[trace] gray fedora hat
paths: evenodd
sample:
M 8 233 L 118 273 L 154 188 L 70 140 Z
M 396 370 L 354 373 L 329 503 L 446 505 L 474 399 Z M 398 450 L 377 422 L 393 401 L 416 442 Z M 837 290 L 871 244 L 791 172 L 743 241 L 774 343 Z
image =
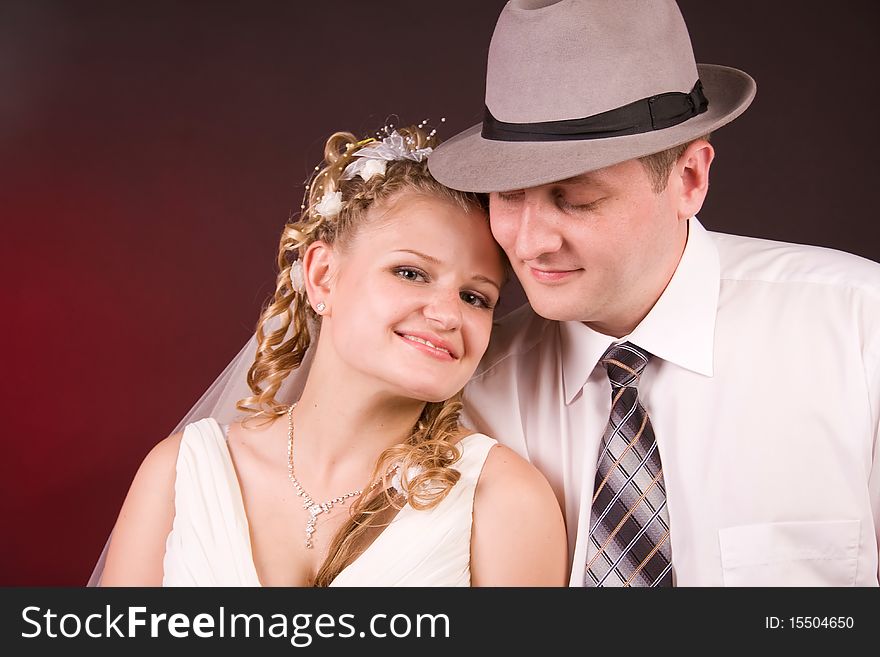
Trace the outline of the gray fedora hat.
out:
M 742 114 L 755 96 L 755 81 L 743 71 L 723 66 L 695 63 L 690 37 L 677 4 L 672 0 L 510 0 L 501 12 L 488 50 L 485 120 L 440 145 L 427 159 L 431 173 L 442 183 L 455 189 L 479 192 L 502 191 L 537 186 L 667 149 L 711 132 Z

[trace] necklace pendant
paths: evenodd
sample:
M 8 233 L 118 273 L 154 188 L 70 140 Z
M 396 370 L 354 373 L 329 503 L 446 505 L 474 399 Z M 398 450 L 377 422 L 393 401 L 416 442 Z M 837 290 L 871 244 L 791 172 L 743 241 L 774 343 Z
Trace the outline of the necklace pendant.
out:
M 294 431 L 292 414 L 295 404 L 291 404 L 287 411 L 288 423 L 288 459 L 287 476 L 297 495 L 303 499 L 303 509 L 307 510 L 309 514 L 305 529 L 306 539 L 304 543 L 306 549 L 312 549 L 314 545 L 312 540 L 318 516 L 322 513 L 329 513 L 335 504 L 344 505 L 346 499 L 358 496 L 363 493 L 363 489 L 352 491 L 326 501 L 322 503 L 316 503 L 310 495 L 305 490 L 296 478 L 294 471 L 293 436 Z M 378 485 L 380 479 L 370 485 L 370 491 Z

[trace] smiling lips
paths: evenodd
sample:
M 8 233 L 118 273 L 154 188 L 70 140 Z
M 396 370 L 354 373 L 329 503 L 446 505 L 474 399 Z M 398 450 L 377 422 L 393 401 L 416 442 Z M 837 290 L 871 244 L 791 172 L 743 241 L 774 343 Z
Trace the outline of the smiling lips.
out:
M 434 336 L 421 335 L 410 333 L 395 333 L 400 337 L 416 348 L 433 357 L 443 360 L 456 360 L 458 357 L 452 349 L 451 346 Z

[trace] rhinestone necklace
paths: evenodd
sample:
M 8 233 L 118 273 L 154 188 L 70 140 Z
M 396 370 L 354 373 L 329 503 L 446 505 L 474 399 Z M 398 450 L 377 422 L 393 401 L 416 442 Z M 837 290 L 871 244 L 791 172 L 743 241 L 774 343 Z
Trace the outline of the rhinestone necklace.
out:
M 363 489 L 348 492 L 319 504 L 314 502 L 312 498 L 305 490 L 296 478 L 294 472 L 293 445 L 293 427 L 292 412 L 296 405 L 294 402 L 288 409 L 288 477 L 295 490 L 297 495 L 303 498 L 303 508 L 309 512 L 310 516 L 306 524 L 305 532 L 306 536 L 305 546 L 308 550 L 313 548 L 312 535 L 314 533 L 318 515 L 322 513 L 329 513 L 335 504 L 344 504 L 346 499 L 358 496 L 363 493 Z M 370 485 L 368 490 L 372 490 L 382 481 L 378 479 Z

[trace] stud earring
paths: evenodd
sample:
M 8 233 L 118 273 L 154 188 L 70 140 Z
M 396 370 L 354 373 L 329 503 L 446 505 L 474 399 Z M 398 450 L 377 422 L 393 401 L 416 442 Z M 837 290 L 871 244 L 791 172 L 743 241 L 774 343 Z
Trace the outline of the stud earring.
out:
M 324 311 L 326 308 L 326 304 L 322 301 L 317 304 L 315 308 L 316 312 L 320 313 Z

